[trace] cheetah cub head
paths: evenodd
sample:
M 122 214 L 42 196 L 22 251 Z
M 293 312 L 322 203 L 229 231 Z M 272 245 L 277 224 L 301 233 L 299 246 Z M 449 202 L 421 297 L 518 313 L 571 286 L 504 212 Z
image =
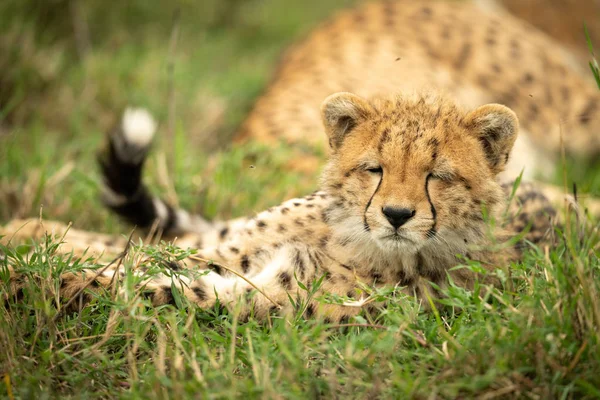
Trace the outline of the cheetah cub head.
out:
M 322 176 L 322 187 L 334 195 L 336 201 L 325 210 L 324 218 L 344 240 L 362 246 L 374 243 L 379 252 L 412 252 L 425 251 L 428 246 L 438 249 L 443 245 L 455 252 L 465 249 L 468 244 L 482 243 L 487 231 L 486 215 L 493 215 L 503 208 L 503 192 L 495 177 L 505 166 L 518 132 L 518 121 L 514 112 L 505 106 L 494 104 L 486 105 L 469 112 L 464 112 L 453 103 L 439 96 L 401 97 L 368 101 L 351 93 L 337 93 L 327 98 L 322 105 L 322 117 L 332 153 Z

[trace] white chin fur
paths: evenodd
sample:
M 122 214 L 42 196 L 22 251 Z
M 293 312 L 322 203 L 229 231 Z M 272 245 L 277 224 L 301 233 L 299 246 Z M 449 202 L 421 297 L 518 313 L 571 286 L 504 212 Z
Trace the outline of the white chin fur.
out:
M 145 147 L 149 145 L 152 139 L 156 129 L 156 123 L 151 115 L 147 110 L 140 108 L 129 108 L 125 110 L 122 121 L 122 129 L 125 141 L 140 147 Z

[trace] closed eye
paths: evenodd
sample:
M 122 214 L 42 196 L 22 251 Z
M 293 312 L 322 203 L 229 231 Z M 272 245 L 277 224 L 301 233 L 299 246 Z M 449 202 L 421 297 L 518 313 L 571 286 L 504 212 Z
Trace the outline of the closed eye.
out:
M 382 174 L 383 172 L 382 168 L 380 167 L 374 167 L 370 168 L 367 168 L 366 171 L 373 174 Z
M 451 182 L 455 179 L 455 174 L 450 172 L 444 172 L 434 172 L 430 173 L 430 177 L 434 179 L 440 180 L 446 182 Z

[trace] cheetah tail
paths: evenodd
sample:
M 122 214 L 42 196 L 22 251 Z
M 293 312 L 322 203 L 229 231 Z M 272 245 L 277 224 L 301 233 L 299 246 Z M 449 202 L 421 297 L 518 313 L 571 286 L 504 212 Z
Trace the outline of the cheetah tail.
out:
M 107 144 L 97 155 L 103 178 L 102 201 L 110 209 L 128 222 L 142 229 L 148 229 L 154 225 L 165 235 L 170 236 L 186 233 L 201 233 L 206 231 L 210 228 L 210 224 L 200 217 L 189 215 L 186 211 L 174 208 L 163 200 L 151 194 L 142 181 L 143 166 L 149 151 L 156 128 L 156 124 L 150 113 L 144 109 L 126 109 L 120 122 L 107 136 Z

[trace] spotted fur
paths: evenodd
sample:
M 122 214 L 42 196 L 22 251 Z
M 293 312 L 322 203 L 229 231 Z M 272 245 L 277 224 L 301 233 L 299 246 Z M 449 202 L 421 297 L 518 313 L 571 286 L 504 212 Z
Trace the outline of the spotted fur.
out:
M 176 286 L 189 301 L 201 307 L 213 307 L 217 299 L 226 307 L 245 303 L 243 313 L 261 319 L 275 311 L 290 313 L 295 309 L 289 299 L 304 305 L 306 316 L 318 315 L 331 321 L 347 320 L 359 312 L 366 299 L 365 287 L 397 287 L 428 305 L 428 298 L 436 298 L 449 281 L 468 289 L 477 279 L 497 285 L 493 272 L 519 257 L 519 249 L 505 244 L 507 240 L 524 229 L 528 221 L 505 224 L 502 218 L 506 209 L 506 189 L 495 179 L 504 167 L 518 132 L 517 118 L 510 109 L 499 105 L 486 105 L 467 113 L 446 98 L 435 95 L 367 99 L 348 93 L 338 93 L 327 98 L 320 109 L 332 154 L 323 173 L 319 190 L 305 197 L 288 201 L 252 217 L 224 223 L 204 233 L 189 231 L 177 239 L 178 246 L 196 248 L 198 255 L 169 266 L 171 270 L 187 269 L 197 272 L 196 277 L 181 276 Z M 109 259 L 126 247 L 125 239 L 74 230 L 59 224 L 33 221 L 14 221 L 1 232 L 10 233 L 4 240 L 40 237 L 46 231 L 63 237 L 61 251 L 80 253 L 85 249 Z M 73 274 L 62 277 L 60 293 L 65 297 L 79 295 L 84 286 L 94 291 L 109 286 L 121 278 L 122 270 L 111 268 L 90 282 L 91 271 L 85 276 Z M 172 277 L 164 275 L 145 281 L 140 286 L 154 304 L 175 304 Z M 538 192 L 530 188 L 521 197 L 535 196 L 540 202 L 540 218 L 548 223 L 527 238 L 542 244 L 550 238 L 537 235 L 547 227 L 555 212 Z M 466 258 L 479 261 L 490 276 L 480 276 L 467 268 L 453 269 Z M 390 220 L 385 210 L 391 207 L 411 210 L 410 217 L 401 223 Z M 346 300 L 344 304 L 324 304 L 315 298 L 332 294 Z M 322 277 L 322 283 L 313 298 L 308 296 L 311 286 Z M 17 287 L 18 275 L 13 271 Z M 489 225 L 490 218 L 498 223 Z
M 133 225 L 143 229 L 148 229 L 152 226 L 166 236 L 171 236 L 181 233 L 191 231 L 202 232 L 207 230 L 209 224 L 203 219 L 197 216 L 190 216 L 186 211 L 173 207 L 163 200 L 151 194 L 141 179 L 144 163 L 155 133 L 156 125 L 151 115 L 145 109 L 127 109 L 119 123 L 107 136 L 107 142 L 105 148 L 99 153 L 98 160 L 103 177 L 102 196 L 103 203 L 110 209 Z
M 238 141 L 250 140 L 274 144 L 281 140 L 298 145 L 298 154 L 289 164 L 299 170 L 312 172 L 322 164 L 318 155 L 326 145 L 320 132 L 320 119 L 317 109 L 321 99 L 334 92 L 349 91 L 367 98 L 383 94 L 419 92 L 431 89 L 444 92 L 466 108 L 474 108 L 487 103 L 498 103 L 511 107 L 520 118 L 522 127 L 508 170 L 512 179 L 525 167 L 525 176 L 530 178 L 538 174 L 551 177 L 562 142 L 567 150 L 581 157 L 594 158 L 600 155 L 600 117 L 600 95 L 588 69 L 582 70 L 573 57 L 554 40 L 520 20 L 504 12 L 479 5 L 486 2 L 424 0 L 372 1 L 353 9 L 342 11 L 313 31 L 285 54 L 269 87 L 259 99 L 237 135 Z M 536 13 L 542 19 L 550 5 L 540 1 L 532 1 L 545 9 Z M 514 9 L 511 3 L 522 3 L 521 10 L 530 7 L 530 1 L 506 1 Z M 584 44 L 584 37 L 580 33 L 579 40 Z M 581 19 L 575 22 L 581 27 Z
M 274 311 L 291 312 L 294 304 L 304 304 L 305 316 L 321 316 L 327 321 L 348 320 L 365 304 L 365 287 L 397 287 L 428 305 L 451 280 L 458 285 L 470 289 L 477 278 L 497 285 L 493 271 L 519 259 L 522 246 L 528 241 L 543 245 L 551 242 L 555 210 L 544 193 L 552 193 L 552 200 L 562 200 L 562 194 L 523 183 L 510 204 L 506 203 L 513 184 L 498 177 L 507 168 L 531 173 L 542 165 L 549 170 L 554 163 L 539 164 L 558 152 L 561 130 L 568 151 L 594 157 L 600 147 L 595 116 L 600 98 L 593 85 L 575 71 L 549 37 L 506 15 L 490 14 L 466 2 L 450 2 L 401 0 L 369 3 L 340 13 L 286 53 L 273 81 L 239 131 L 239 140 L 308 142 L 316 146 L 330 146 L 330 156 L 318 191 L 304 198 L 294 199 L 252 217 L 210 225 L 153 197 L 141 182 L 142 169 L 152 136 L 123 122 L 111 135 L 100 160 L 105 179 L 105 203 L 118 214 L 141 227 L 156 225 L 161 231 L 178 234 L 177 245 L 197 249 L 197 256 L 168 266 L 172 270 L 187 269 L 199 273 L 192 277 L 181 276 L 177 286 L 189 301 L 201 307 L 214 307 L 217 298 L 226 307 L 245 303 L 244 313 L 262 319 Z M 64 238 L 59 251 L 91 254 L 107 260 L 126 247 L 126 239 L 66 228 L 62 223 L 16 220 L 1 229 L 5 242 L 39 238 L 47 231 Z M 61 277 L 60 294 L 66 299 L 118 283 L 123 271 L 112 267 L 99 276 L 74 274 Z M 143 282 L 140 288 L 155 305 L 176 303 L 171 277 L 164 275 Z M 333 294 L 346 299 L 345 304 L 324 304 L 307 297 L 313 283 L 324 278 L 315 295 Z M 477 260 L 490 275 L 479 276 L 468 268 L 454 269 L 466 258 Z M 319 162 L 303 155 L 293 162 L 313 169 Z M 492 102 L 508 105 L 521 117 L 523 134 L 517 137 L 518 123 L 514 111 Z M 22 277 L 13 269 L 14 289 L 17 294 Z M 428 86 L 446 92 L 450 96 L 426 94 Z M 514 246 L 506 243 L 516 234 L 526 239 Z M 351 90 L 328 97 L 319 111 L 318 102 L 331 93 Z M 403 93 L 399 97 L 380 97 L 393 92 Z

